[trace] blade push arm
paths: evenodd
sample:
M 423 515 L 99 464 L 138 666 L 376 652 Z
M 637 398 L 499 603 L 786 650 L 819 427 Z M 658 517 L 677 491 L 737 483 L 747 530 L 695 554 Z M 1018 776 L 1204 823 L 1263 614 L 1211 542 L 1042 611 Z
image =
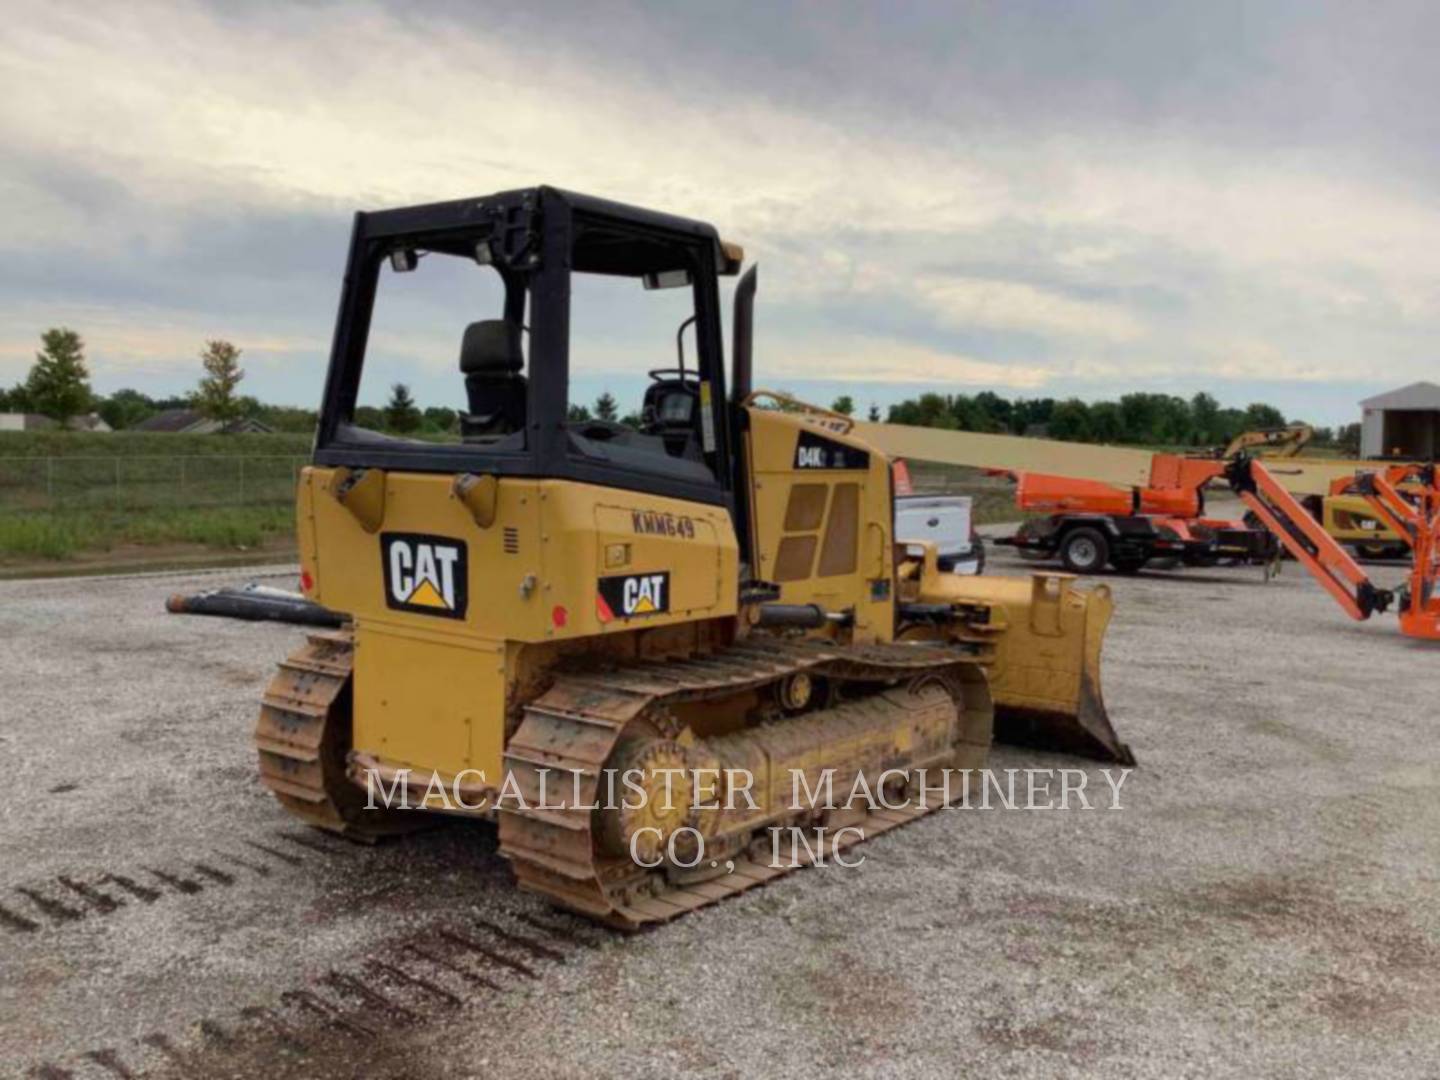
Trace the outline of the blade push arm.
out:
M 1232 461 L 1225 471 L 1232 488 L 1265 525 L 1326 589 L 1352 618 L 1363 621 L 1376 611 L 1386 611 L 1393 599 L 1393 592 L 1376 587 L 1358 564 L 1319 524 L 1296 498 L 1278 482 L 1260 461 L 1243 455 Z

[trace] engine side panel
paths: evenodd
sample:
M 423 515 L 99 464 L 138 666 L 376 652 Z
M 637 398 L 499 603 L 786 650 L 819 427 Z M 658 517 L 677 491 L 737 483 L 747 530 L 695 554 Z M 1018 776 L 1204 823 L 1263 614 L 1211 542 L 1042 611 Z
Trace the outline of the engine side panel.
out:
M 853 608 L 855 641 L 887 641 L 893 637 L 893 509 L 888 458 L 856 438 L 821 429 L 792 414 L 751 407 L 749 411 L 748 460 L 751 464 L 757 557 L 756 577 L 779 584 L 783 604 L 817 604 L 833 612 Z

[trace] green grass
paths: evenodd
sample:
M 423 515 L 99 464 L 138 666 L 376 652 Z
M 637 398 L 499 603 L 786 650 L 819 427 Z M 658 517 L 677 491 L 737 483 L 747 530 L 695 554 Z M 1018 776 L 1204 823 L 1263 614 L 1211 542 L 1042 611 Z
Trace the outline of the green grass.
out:
M 0 432 L 0 457 L 46 457 L 83 456 L 87 457 L 138 456 L 238 456 L 309 455 L 313 440 L 309 434 L 275 434 L 193 435 L 140 432 L 95 433 L 88 432 L 46 431 L 42 432 Z
M 256 506 L 170 508 L 150 509 L 140 512 L 97 509 L 50 511 L 20 514 L 0 514 L 0 560 L 50 559 L 63 560 L 90 553 L 101 553 L 124 545 L 163 545 L 190 544 L 219 549 L 257 548 L 268 541 L 293 536 L 294 512 L 291 506 L 262 505 Z
M 0 432 L 0 564 L 91 559 L 119 548 L 192 546 L 217 550 L 255 549 L 294 537 L 294 477 L 311 452 L 312 437 L 305 434 L 237 435 L 185 435 L 137 432 L 99 433 L 54 431 L 46 432 Z

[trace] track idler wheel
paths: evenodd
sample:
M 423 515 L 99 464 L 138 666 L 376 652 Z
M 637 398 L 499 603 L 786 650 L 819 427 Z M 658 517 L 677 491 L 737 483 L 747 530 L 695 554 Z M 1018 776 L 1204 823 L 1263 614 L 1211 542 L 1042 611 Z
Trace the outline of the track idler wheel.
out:
M 696 828 L 699 819 L 693 780 L 695 766 L 684 746 L 670 738 L 635 738 L 620 746 L 606 766 L 614 770 L 616 797 L 610 806 L 595 812 L 598 816 L 598 837 L 602 851 L 609 855 L 627 858 L 633 855 L 649 863 L 662 858 L 673 835 L 682 828 Z

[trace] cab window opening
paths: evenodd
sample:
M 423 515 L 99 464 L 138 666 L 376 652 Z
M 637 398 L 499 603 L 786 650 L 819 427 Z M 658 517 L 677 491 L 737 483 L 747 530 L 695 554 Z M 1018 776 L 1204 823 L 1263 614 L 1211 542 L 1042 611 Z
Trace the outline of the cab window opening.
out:
M 524 283 L 477 259 L 473 251 L 430 248 L 401 243 L 376 255 L 374 295 L 358 383 L 337 435 L 347 442 L 403 444 L 419 449 L 435 444 L 479 444 L 499 450 L 524 450 L 528 407 Z
M 698 336 L 702 253 L 697 246 L 599 228 L 577 228 L 571 289 L 570 400 L 566 405 L 571 440 L 582 455 L 602 454 L 627 468 L 671 473 L 710 482 L 716 481 L 713 423 L 706 423 L 702 411 L 705 356 Z

